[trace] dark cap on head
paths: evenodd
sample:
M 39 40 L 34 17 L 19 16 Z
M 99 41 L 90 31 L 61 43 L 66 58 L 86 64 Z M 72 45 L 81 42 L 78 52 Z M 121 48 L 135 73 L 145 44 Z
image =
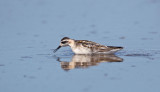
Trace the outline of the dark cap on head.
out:
M 61 41 L 67 39 L 71 39 L 69 37 L 65 37 L 61 39 Z

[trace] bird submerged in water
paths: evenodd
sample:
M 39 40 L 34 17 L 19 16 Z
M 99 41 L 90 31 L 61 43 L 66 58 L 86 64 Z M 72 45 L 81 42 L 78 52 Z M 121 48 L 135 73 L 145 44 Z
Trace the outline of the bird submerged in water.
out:
M 54 51 L 54 53 L 59 49 L 62 47 L 69 46 L 71 47 L 72 51 L 76 54 L 113 54 L 118 51 L 122 49 L 123 49 L 123 47 L 109 46 L 105 46 L 91 41 L 85 40 L 77 40 L 71 39 L 67 37 L 65 37 L 61 39 L 61 43 L 60 44 Z

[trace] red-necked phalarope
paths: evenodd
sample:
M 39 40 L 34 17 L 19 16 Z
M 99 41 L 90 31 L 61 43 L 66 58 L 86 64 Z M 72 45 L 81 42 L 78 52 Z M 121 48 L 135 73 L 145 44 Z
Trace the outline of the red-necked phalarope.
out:
M 61 39 L 61 43 L 60 44 L 54 51 L 54 53 L 59 49 L 62 47 L 69 46 L 71 47 L 72 51 L 76 54 L 112 54 L 122 49 L 123 49 L 123 47 L 107 46 L 101 45 L 97 43 L 91 41 L 85 40 L 77 40 L 71 39 L 67 37 L 65 37 Z

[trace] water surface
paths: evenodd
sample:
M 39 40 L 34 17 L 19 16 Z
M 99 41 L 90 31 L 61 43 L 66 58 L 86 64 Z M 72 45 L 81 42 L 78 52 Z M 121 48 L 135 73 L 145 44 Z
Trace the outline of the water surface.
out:
M 160 37 L 160 14 L 159 12 L 160 0 L 117 0 L 111 1 L 101 0 L 103 1 L 95 0 L 94 1 L 88 0 L 75 1 L 73 0 L 24 0 L 13 0 L 1 0 L 0 3 L 0 66 L 0 92 L 76 92 L 108 92 L 106 91 L 115 92 L 136 92 L 134 91 L 143 92 L 160 92 L 160 72 L 159 74 L 160 66 L 160 45 L 159 41 Z M 75 39 L 82 40 L 89 40 L 97 42 L 104 45 L 115 46 L 123 46 L 124 49 L 112 56 L 96 56 L 76 55 L 71 51 L 69 47 L 61 48 L 58 52 L 54 54 L 53 51 L 59 44 L 60 39 L 65 36 Z

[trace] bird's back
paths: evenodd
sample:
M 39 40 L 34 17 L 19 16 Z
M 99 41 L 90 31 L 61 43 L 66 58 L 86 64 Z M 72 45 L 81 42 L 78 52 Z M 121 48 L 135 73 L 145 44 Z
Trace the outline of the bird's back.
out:
M 123 47 L 119 47 L 109 46 L 105 46 L 91 41 L 85 40 L 75 40 L 76 45 L 79 50 L 78 49 L 78 53 L 82 53 L 80 52 L 84 53 L 84 52 L 88 54 L 112 54 L 122 49 L 123 49 Z

